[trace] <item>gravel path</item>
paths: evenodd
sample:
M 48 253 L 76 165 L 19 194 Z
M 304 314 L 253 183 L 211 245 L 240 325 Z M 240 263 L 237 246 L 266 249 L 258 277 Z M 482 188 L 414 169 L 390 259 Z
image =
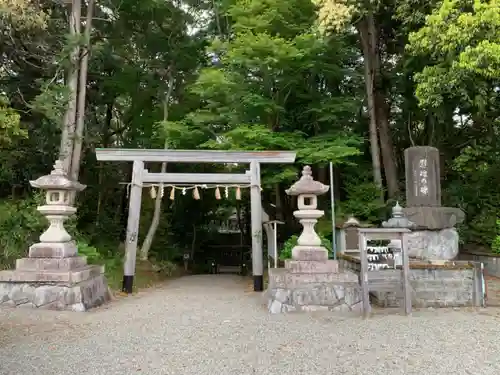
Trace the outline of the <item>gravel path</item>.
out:
M 236 276 L 207 275 L 185 277 L 172 282 L 159 289 L 122 299 L 89 313 L 75 313 L 23 310 L 0 310 L 0 374 L 33 375 L 119 375 L 136 374 L 155 375 L 168 374 L 191 375 L 238 375 L 255 374 L 292 375 L 355 374 L 366 375 L 389 374 L 462 374 L 487 375 L 500 373 L 500 362 L 497 358 L 500 335 L 499 317 L 494 309 L 478 312 L 446 310 L 417 311 L 409 318 L 393 314 L 381 314 L 365 321 L 359 318 L 335 316 L 331 313 L 295 314 L 269 316 L 262 304 L 262 299 L 251 293 L 245 293 L 245 283 Z

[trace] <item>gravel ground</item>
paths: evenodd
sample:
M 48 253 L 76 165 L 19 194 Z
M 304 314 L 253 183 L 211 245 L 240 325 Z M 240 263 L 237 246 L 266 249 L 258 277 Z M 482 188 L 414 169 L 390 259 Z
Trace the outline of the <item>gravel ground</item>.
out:
M 276 315 L 270 317 L 263 306 L 263 300 L 252 293 L 245 293 L 245 283 L 236 276 L 207 275 L 185 277 L 171 282 L 160 288 L 115 301 L 90 313 L 76 313 L 22 310 L 0 310 L 0 374 L 33 375 L 73 375 L 126 374 L 233 375 L 259 374 L 288 375 L 359 374 L 366 375 L 389 374 L 463 374 L 486 375 L 500 373 L 500 363 L 497 359 L 500 340 L 499 312 L 494 309 L 479 311 L 434 310 L 416 311 L 411 318 L 382 312 L 367 320 L 324 313 Z

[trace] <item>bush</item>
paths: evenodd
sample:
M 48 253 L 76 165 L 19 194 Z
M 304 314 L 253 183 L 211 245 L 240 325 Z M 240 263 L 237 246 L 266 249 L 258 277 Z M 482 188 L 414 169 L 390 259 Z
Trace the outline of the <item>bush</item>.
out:
M 493 240 L 491 244 L 491 248 L 493 253 L 500 254 L 500 219 L 497 219 L 496 222 L 496 235 Z
M 95 264 L 103 261 L 103 258 L 99 252 L 96 247 L 89 245 L 86 241 L 82 240 L 77 240 L 77 244 L 78 250 L 79 255 L 86 256 L 87 258 L 88 263 L 93 264 Z
M 173 275 L 174 275 L 178 268 L 176 264 L 170 261 L 166 260 L 164 260 L 157 262 L 153 263 L 153 269 L 157 272 L 158 272 L 165 276 L 169 277 Z
M 16 259 L 26 256 L 29 246 L 38 241 L 39 235 L 46 229 L 48 224 L 46 219 L 36 210 L 37 206 L 41 204 L 44 199 L 40 194 L 30 198 L 19 200 L 6 200 L 0 202 L 0 268 L 12 268 Z
M 282 251 L 280 253 L 280 257 L 279 255 L 280 260 L 292 259 L 292 249 L 297 245 L 298 237 L 297 235 L 293 235 L 284 243 Z M 322 246 L 326 248 L 329 253 L 330 253 L 334 250 L 332 250 L 332 245 L 331 241 L 327 238 L 323 236 L 320 235 L 321 243 L 322 241 Z

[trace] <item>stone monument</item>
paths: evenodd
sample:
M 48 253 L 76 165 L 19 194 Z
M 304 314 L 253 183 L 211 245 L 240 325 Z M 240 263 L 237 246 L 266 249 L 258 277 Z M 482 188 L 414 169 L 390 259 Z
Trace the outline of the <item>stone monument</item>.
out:
M 29 257 L 16 260 L 16 270 L 0 271 L 0 306 L 25 307 L 64 310 L 83 311 L 106 302 L 110 298 L 106 280 L 103 274 L 104 270 L 103 266 L 93 265 L 87 265 L 86 257 L 78 256 L 76 244 L 64 227 L 64 222 L 77 211 L 71 204 L 71 195 L 86 188 L 82 184 L 69 180 L 64 172 L 62 162 L 58 160 L 55 164 L 52 172 L 35 180 L 29 182 L 32 186 L 46 191 L 46 204 L 38 207 L 38 211 L 47 218 L 50 224 L 48 229 L 40 236 L 40 242 L 33 245 L 29 248 Z
M 359 289 L 358 276 L 351 271 L 339 271 L 338 262 L 334 260 L 328 260 L 328 250 L 322 246 L 321 239 L 315 231 L 315 225 L 318 219 L 324 215 L 323 211 L 317 209 L 317 196 L 326 193 L 329 187 L 313 179 L 310 166 L 304 166 L 302 173 L 302 177 L 285 192 L 289 195 L 298 197 L 298 210 L 293 213 L 303 226 L 303 230 L 298 239 L 297 245 L 292 249 L 292 260 L 285 260 L 285 268 L 275 268 L 269 270 L 268 301 L 268 308 L 271 313 L 277 313 L 295 311 L 311 311 L 320 310 L 361 312 L 361 295 Z
M 463 221 L 464 213 L 459 208 L 445 207 L 441 205 L 440 167 L 439 152 L 437 148 L 427 146 L 409 147 L 405 152 L 406 188 L 407 207 L 403 210 L 408 219 L 415 224 L 413 232 L 408 235 L 408 253 L 410 257 L 428 260 L 452 260 L 458 255 L 459 238 L 455 226 Z

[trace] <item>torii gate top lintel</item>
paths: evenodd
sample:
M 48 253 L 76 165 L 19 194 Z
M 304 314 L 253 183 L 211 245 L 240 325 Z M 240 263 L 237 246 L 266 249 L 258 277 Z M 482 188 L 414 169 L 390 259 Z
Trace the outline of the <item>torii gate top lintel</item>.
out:
M 205 150 L 182 150 L 160 149 L 135 149 L 113 148 L 96 148 L 97 161 L 132 161 L 155 162 L 197 163 L 250 163 L 254 161 L 265 164 L 294 163 L 296 158 L 296 152 L 292 151 L 239 151 Z

